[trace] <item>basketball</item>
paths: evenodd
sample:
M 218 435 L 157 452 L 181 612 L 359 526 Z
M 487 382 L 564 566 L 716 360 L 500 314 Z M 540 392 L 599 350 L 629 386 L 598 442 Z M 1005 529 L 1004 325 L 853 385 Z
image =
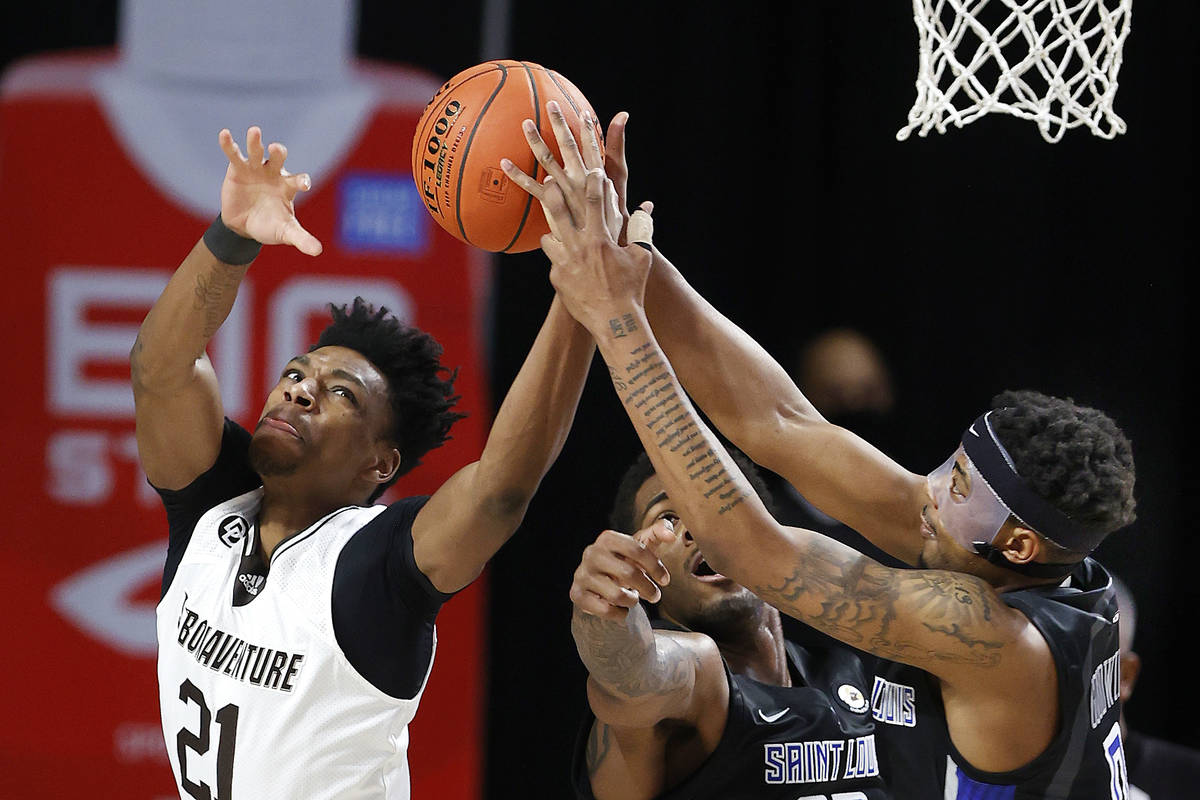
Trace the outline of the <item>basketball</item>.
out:
M 523 120 L 532 119 L 560 164 L 562 159 L 545 106 L 551 99 L 558 102 L 572 132 L 582 149 L 581 118 L 586 113 L 596 118 L 585 96 L 565 76 L 534 63 L 512 60 L 494 60 L 464 70 L 445 83 L 428 103 L 418 124 L 412 146 L 412 174 L 424 204 L 441 227 L 461 241 L 492 252 L 517 253 L 535 249 L 549 228 L 539 203 L 502 173 L 499 161 L 506 156 L 531 177 L 541 181 L 546 174 L 531 153 L 520 126 Z M 594 123 L 598 142 L 603 140 L 600 126 Z

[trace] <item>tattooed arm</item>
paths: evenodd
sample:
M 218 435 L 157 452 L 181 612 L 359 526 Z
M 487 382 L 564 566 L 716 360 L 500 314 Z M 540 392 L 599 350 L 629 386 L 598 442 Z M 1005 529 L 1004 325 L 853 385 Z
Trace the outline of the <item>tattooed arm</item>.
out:
M 712 566 L 790 615 L 865 651 L 920 667 L 940 679 L 946 718 L 956 747 L 976 767 L 997 773 L 1021 767 L 1045 749 L 1057 729 L 1057 684 L 1055 667 L 1046 640 L 1026 617 L 1004 603 L 985 580 L 959 572 L 892 570 L 837 542 L 812 531 L 784 527 L 773 519 L 724 449 L 697 414 L 649 325 L 644 301 L 652 255 L 636 246 L 619 247 L 599 223 L 602 206 L 600 175 L 587 175 L 585 226 L 564 232 L 563 242 L 542 242 L 553 263 L 551 279 L 573 316 L 591 332 L 610 371 L 616 391 L 657 473 Z M 549 217 L 567 220 L 566 196 L 554 185 L 539 196 Z M 756 383 L 735 383 L 725 374 L 725 393 L 769 391 Z M 917 517 L 919 501 L 906 513 Z M 684 306 L 678 314 L 687 317 L 692 312 Z
M 590 223 L 581 232 L 568 234 L 563 244 L 551 246 L 553 267 L 551 278 L 571 313 L 591 331 L 611 373 L 616 391 L 655 468 L 714 569 L 748 587 L 782 611 L 865 651 L 924 668 L 946 681 L 975 685 L 1001 679 L 994 668 L 1003 663 L 1034 664 L 1045 645 L 1025 617 L 999 601 L 995 591 L 983 580 L 957 573 L 890 569 L 819 533 L 786 527 L 775 521 L 692 405 L 648 323 L 642 300 L 651 255 L 636 246 L 619 247 Z M 599 177 L 588 184 L 588 219 L 599 213 Z M 551 191 L 543 202 L 549 213 L 557 215 L 561 194 Z
M 224 416 L 216 376 L 204 349 L 230 311 L 248 267 L 223 264 L 202 241 L 197 243 L 176 271 L 141 325 L 131 356 L 131 381 L 135 400 L 137 441 L 141 465 L 151 483 L 161 488 L 182 488 L 214 463 L 219 450 Z M 266 244 L 287 243 L 313 256 L 320 252 L 320 244 L 296 221 L 292 201 L 296 193 L 310 187 L 308 175 L 289 175 L 283 167 L 287 149 L 277 143 L 264 150 L 260 130 L 251 127 L 247 135 L 248 159 L 243 156 L 228 130 L 221 131 L 219 142 L 230 162 L 221 190 L 221 219 L 236 234 Z
M 653 542 L 673 539 L 668 523 L 661 521 L 634 537 L 606 530 L 585 551 L 569 592 L 574 606 L 572 632 L 580 656 L 588 670 L 588 701 L 597 719 L 591 730 L 587 750 L 587 766 L 593 794 L 598 798 L 653 797 L 665 790 L 668 758 L 672 769 L 687 774 L 713 751 L 723 732 L 728 710 L 729 688 L 721 655 L 711 638 L 693 633 L 653 630 L 639 600 L 642 595 L 655 602 L 660 596 L 655 581 L 666 583 L 670 577 L 653 552 Z M 668 740 L 678 742 L 690 737 L 692 745 L 668 754 Z
M 644 291 L 644 306 L 651 322 L 659 326 L 661 345 L 678 370 L 683 385 L 721 432 L 756 462 L 781 475 L 823 511 L 848 524 L 891 555 L 915 565 L 921 550 L 920 513 L 925 500 L 925 477 L 909 471 L 851 431 L 828 422 L 808 400 L 780 364 L 755 341 L 690 286 L 680 271 L 654 247 L 653 260 Z M 604 169 L 612 180 L 620 209 L 625 214 L 628 174 L 625 152 L 625 129 L 628 117 L 623 111 L 612 120 L 605 141 Z M 552 224 L 565 225 L 580 210 L 578 186 L 555 164 L 552 152 L 533 127 L 524 129 L 530 149 L 566 195 L 567 214 L 547 212 Z M 547 188 L 505 160 L 501 164 L 507 176 L 541 202 L 557 200 Z M 576 142 L 555 130 L 564 158 L 575 152 Z M 731 391 L 729 387 L 755 387 L 754 391 Z M 552 242 L 546 253 L 555 259 L 556 248 Z

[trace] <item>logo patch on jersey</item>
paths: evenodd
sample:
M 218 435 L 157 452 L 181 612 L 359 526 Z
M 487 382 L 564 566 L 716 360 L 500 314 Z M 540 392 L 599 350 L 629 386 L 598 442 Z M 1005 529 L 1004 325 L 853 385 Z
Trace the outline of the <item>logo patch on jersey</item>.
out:
M 853 713 L 863 713 L 868 709 L 869 705 L 865 696 L 856 686 L 849 684 L 842 684 L 837 691 L 837 695 L 840 701 L 848 707 Z
M 240 515 L 232 514 L 221 520 L 217 527 L 218 536 L 221 542 L 228 547 L 232 547 L 244 538 L 249 529 L 248 521 Z
M 876 675 L 871 700 L 872 717 L 878 722 L 907 727 L 915 727 L 917 723 L 915 691 L 911 686 L 892 682 Z
M 250 595 L 256 596 L 259 592 L 264 584 L 265 580 L 265 576 L 248 574 L 243 573 L 238 576 L 239 580 Z
M 758 709 L 757 713 L 765 723 L 773 723 L 782 718 L 790 709 L 789 707 L 771 714 L 764 713 L 762 709 Z

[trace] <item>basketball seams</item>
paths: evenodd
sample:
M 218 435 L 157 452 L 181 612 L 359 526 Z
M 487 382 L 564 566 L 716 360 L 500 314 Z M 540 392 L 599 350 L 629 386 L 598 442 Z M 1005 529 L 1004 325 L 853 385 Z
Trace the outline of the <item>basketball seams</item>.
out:
M 528 78 L 532 104 L 534 111 L 534 121 L 537 128 L 541 131 L 541 106 L 537 83 L 529 64 L 525 62 L 520 62 Z M 521 219 L 512 238 L 499 252 L 506 252 L 518 241 L 527 223 L 532 206 L 533 199 L 532 195 L 527 195 Z M 532 154 L 533 166 L 530 173 L 535 180 L 540 180 L 539 172 L 540 165 Z M 539 67 L 544 72 L 548 72 L 543 68 Z
M 508 68 L 502 64 L 495 64 L 501 73 L 501 79 L 479 111 L 475 118 L 460 159 L 455 194 L 455 218 L 464 241 L 469 244 L 473 244 L 467 235 L 461 214 L 462 196 L 462 184 L 470 154 L 471 145 L 481 124 L 493 102 L 507 81 L 508 75 Z
M 511 191 L 511 183 L 500 171 L 498 163 L 502 157 L 525 160 L 522 165 L 536 181 L 548 174 L 542 164 L 525 146 L 517 122 L 527 118 L 541 131 L 546 122 L 543 104 L 552 98 L 561 102 L 572 129 L 582 120 L 580 110 L 589 109 L 587 101 L 568 79 L 537 63 L 505 59 L 484 63 L 445 82 L 423 110 L 412 150 L 412 170 L 419 194 L 439 225 L 464 243 L 494 252 L 523 252 L 538 247 L 538 237 L 548 228 L 531 194 Z M 521 70 L 528 84 L 516 82 Z M 487 83 L 477 84 L 477 78 L 486 78 Z M 548 139 L 552 152 L 558 149 Z
M 571 92 L 563 84 L 559 79 L 561 76 L 552 70 L 545 70 L 548 77 L 555 85 L 571 107 L 576 116 L 582 119 L 582 112 L 580 107 L 576 102 Z

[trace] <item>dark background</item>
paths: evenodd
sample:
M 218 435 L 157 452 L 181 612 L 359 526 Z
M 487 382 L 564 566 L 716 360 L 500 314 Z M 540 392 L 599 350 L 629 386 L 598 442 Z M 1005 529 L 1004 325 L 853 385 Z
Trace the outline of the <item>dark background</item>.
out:
M 584 4 L 515 3 L 486 47 L 483 1 L 449 0 L 415 10 L 392 0 L 362 0 L 357 51 L 364 58 L 414 64 L 446 78 L 487 57 L 519 57 L 559 70 L 583 90 L 602 119 L 628 110 L 631 201 L 655 200 L 656 243 L 716 305 L 785 363 L 801 341 L 829 325 L 854 325 L 876 339 L 891 367 L 898 396 L 894 455 L 913 471 L 928 472 L 948 455 L 965 425 L 1003 388 L 1035 388 L 1097 406 L 1112 414 L 1133 440 L 1138 467 L 1139 521 L 1101 546 L 1098 557 L 1129 582 L 1139 603 L 1138 649 L 1145 669 L 1127 716 L 1134 728 L 1200 747 L 1188 691 L 1198 589 L 1192 574 L 1192 531 L 1182 503 L 1197 487 L 1185 459 L 1185 376 L 1196 365 L 1181 274 L 1194 265 L 1194 3 L 1136 3 L 1115 105 L 1129 132 L 1107 142 L 1079 128 L 1050 146 L 1032 123 L 995 115 L 946 134 L 895 141 L 914 97 L 918 42 L 909 3 L 763 2 L 704 4 L 615 2 Z M 490 567 L 488 795 L 540 797 L 563 792 L 585 677 L 570 640 L 568 588 L 581 551 L 604 525 L 616 481 L 638 445 L 602 369 L 593 370 L 571 438 L 517 533 Z M 496 259 L 493 381 L 497 398 L 515 375 L 552 296 L 544 256 L 537 252 Z M 26 24 L 5 26 L 1 67 L 22 54 L 115 43 L 117 2 L 48 0 L 25 6 Z

